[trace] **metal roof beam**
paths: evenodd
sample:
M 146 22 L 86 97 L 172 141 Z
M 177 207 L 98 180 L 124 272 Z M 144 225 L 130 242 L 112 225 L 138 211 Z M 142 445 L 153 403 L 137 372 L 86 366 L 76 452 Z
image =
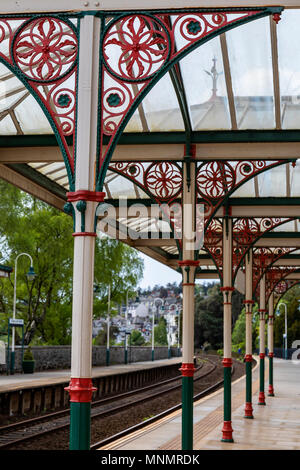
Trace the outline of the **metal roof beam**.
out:
M 58 12 L 91 11 L 99 10 L 103 11 L 124 10 L 141 10 L 164 9 L 187 8 L 187 2 L 183 0 L 153 0 L 146 5 L 139 0 L 127 0 L 125 3 L 124 0 L 101 0 L 101 2 L 86 2 L 82 0 L 72 0 L 72 3 L 68 0 L 41 0 L 38 2 L 35 0 L 20 0 L 16 1 L 6 0 L 1 0 L 1 13 L 24 13 L 47 12 Z M 239 0 L 238 7 L 265 7 L 282 6 L 286 8 L 300 8 L 299 0 L 266 0 L 262 1 L 254 0 Z M 201 0 L 201 8 L 236 8 L 237 4 L 236 0 Z M 189 0 L 188 7 L 193 8 L 199 8 L 199 0 Z

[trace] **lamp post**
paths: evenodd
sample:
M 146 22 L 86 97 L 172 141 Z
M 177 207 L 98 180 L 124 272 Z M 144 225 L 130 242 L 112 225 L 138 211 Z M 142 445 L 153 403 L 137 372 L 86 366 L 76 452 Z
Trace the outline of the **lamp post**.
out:
M 177 314 L 177 306 L 176 302 L 173 302 L 169 304 L 169 313 L 167 318 L 168 324 L 168 357 L 170 360 L 171 356 L 171 339 L 170 330 L 171 312 L 171 306 L 173 306 L 174 304 L 175 308 L 174 309 Z
M 32 258 L 29 254 L 25 253 L 21 253 L 16 257 L 15 261 L 14 280 L 14 287 L 13 308 L 13 321 L 15 320 L 16 316 L 16 295 L 17 273 L 17 264 L 18 260 L 21 256 L 25 256 L 29 257 L 30 261 L 30 267 L 28 272 L 26 276 L 27 276 L 28 281 L 33 281 L 36 275 L 33 268 L 33 262 Z M 11 374 L 14 374 L 15 358 L 15 329 L 13 326 L 12 331 L 12 344 L 11 355 L 10 370 Z
M 154 316 L 155 312 L 155 308 L 153 308 L 152 309 L 152 361 L 154 361 L 154 330 L 155 318 Z M 155 298 L 153 304 L 154 302 L 154 307 L 155 307 L 156 300 L 157 301 L 161 302 L 161 304 L 163 304 L 163 300 L 162 299 L 158 297 L 159 298 Z M 158 315 L 159 308 L 159 304 L 156 305 L 157 315 Z
M 128 342 L 127 337 L 128 319 L 128 291 L 127 289 L 126 296 L 126 304 L 125 321 L 125 341 L 124 358 L 124 363 L 127 364 L 128 362 Z
M 111 294 L 110 289 L 110 284 L 108 287 L 108 302 L 107 321 L 107 339 L 106 358 L 106 366 L 109 366 L 110 362 L 110 298 Z
M 287 306 L 285 302 L 281 302 L 278 306 L 278 308 L 282 305 L 284 305 L 285 311 L 285 332 L 284 336 L 285 342 L 284 340 L 285 346 L 285 358 L 287 361 Z

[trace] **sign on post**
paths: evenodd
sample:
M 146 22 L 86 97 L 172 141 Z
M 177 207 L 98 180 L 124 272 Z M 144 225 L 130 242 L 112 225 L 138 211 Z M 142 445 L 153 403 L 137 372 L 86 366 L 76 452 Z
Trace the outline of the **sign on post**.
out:
M 12 326 L 19 327 L 24 326 L 24 320 L 22 319 L 16 319 L 10 318 L 9 321 L 9 325 Z

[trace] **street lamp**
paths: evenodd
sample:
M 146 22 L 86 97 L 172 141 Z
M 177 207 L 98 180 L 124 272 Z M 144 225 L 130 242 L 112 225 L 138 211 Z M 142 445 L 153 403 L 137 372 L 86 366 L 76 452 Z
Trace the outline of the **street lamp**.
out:
M 30 261 L 30 267 L 28 272 L 26 276 L 27 276 L 28 281 L 32 282 L 36 276 L 36 275 L 33 268 L 33 262 L 32 258 L 29 254 L 25 253 L 21 253 L 16 257 L 15 261 L 14 282 L 14 288 L 13 309 L 13 322 L 15 321 L 16 315 L 16 295 L 17 273 L 17 264 L 18 260 L 21 256 L 25 256 L 29 257 Z M 12 339 L 11 360 L 11 374 L 14 374 L 15 356 L 15 329 L 13 326 L 12 331 Z
M 175 302 L 173 302 L 169 304 L 169 313 L 167 317 L 168 327 L 168 357 L 170 360 L 171 354 L 171 345 L 170 325 L 171 307 L 172 306 L 174 305 L 175 307 L 175 311 L 177 314 L 177 303 Z
M 107 339 L 106 358 L 106 366 L 109 366 L 110 362 L 110 301 L 111 297 L 110 284 L 108 287 L 108 301 L 107 320 Z
M 285 311 L 285 332 L 284 336 L 285 342 L 285 358 L 287 361 L 287 306 L 285 302 L 281 302 L 278 306 L 278 308 L 282 305 L 284 305 Z
M 125 321 L 125 352 L 124 363 L 127 364 L 128 362 L 128 342 L 127 338 L 128 320 L 128 291 L 127 289 L 126 296 L 126 304 Z

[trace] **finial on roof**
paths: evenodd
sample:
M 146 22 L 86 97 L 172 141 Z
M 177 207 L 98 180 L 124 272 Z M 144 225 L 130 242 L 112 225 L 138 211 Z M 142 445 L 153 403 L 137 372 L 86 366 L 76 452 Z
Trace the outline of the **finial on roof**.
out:
M 212 79 L 213 84 L 212 91 L 212 95 L 210 99 L 211 100 L 215 99 L 217 96 L 217 81 L 220 74 L 221 76 L 222 72 L 217 72 L 216 64 L 217 60 L 216 56 L 215 58 L 214 56 L 212 60 L 213 64 L 210 71 L 205 70 L 205 71 Z

